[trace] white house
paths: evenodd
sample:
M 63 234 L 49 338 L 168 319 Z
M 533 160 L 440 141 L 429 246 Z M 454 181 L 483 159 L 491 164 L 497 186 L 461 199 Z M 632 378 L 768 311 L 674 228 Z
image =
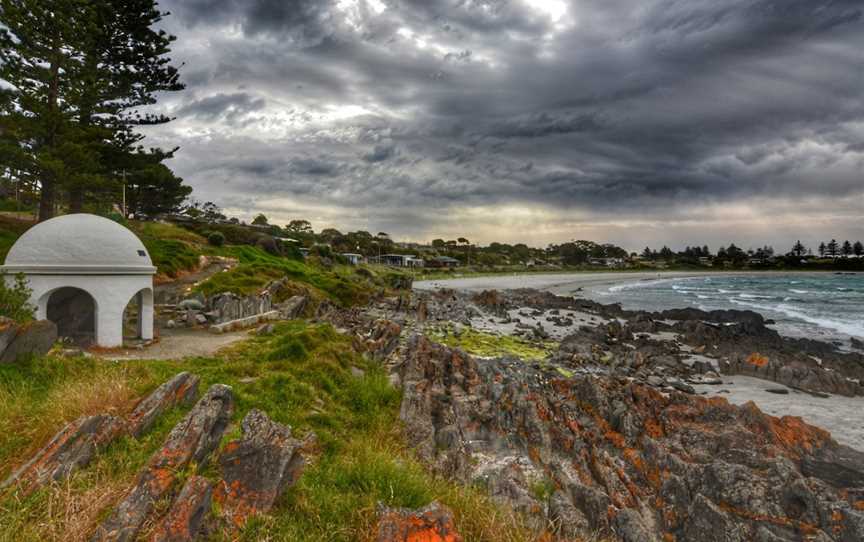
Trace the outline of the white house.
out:
M 99 346 L 114 347 L 123 345 L 124 310 L 134 297 L 137 302 L 138 337 L 145 340 L 153 338 L 153 275 L 157 272 L 146 249 L 134 233 L 114 221 L 91 214 L 72 214 L 51 219 L 32 227 L 19 238 L 8 253 L 2 270 L 10 282 L 19 273 L 24 275 L 32 292 L 31 301 L 37 310 L 37 318 L 56 322 L 60 336 L 92 340 Z

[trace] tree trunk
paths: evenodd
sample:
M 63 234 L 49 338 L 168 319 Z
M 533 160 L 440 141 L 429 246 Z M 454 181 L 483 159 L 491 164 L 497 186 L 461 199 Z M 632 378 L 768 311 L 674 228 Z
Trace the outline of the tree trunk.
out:
M 41 191 L 39 209 L 39 222 L 45 221 L 54 217 L 55 188 L 53 179 L 49 180 L 43 176 L 41 183 Z
M 59 92 L 59 72 L 60 70 L 58 58 L 60 53 L 56 45 L 54 51 L 55 58 L 52 62 L 51 67 L 51 77 L 48 91 L 47 102 L 49 113 L 49 130 L 46 139 L 46 146 L 51 147 L 55 145 L 56 141 L 57 124 L 58 120 L 55 117 Z M 43 171 L 40 179 L 41 189 L 39 211 L 39 223 L 54 217 L 55 213 L 54 207 L 56 192 L 55 179 L 51 177 L 50 173 Z
M 69 197 L 69 213 L 79 213 L 83 212 L 84 196 L 84 191 L 81 187 L 77 187 L 70 190 Z

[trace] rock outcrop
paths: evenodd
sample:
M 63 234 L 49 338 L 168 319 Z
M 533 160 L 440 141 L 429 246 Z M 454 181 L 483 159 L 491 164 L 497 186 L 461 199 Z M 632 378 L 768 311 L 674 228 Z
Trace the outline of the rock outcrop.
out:
M 21 324 L 17 324 L 5 317 L 0 324 L 0 363 L 11 363 L 17 361 L 20 357 L 29 355 L 38 356 L 46 354 L 54 344 L 59 336 L 56 324 L 47 320 L 40 320 Z
M 227 444 L 220 455 L 219 464 L 223 479 L 219 481 L 216 487 L 214 498 L 219 504 L 223 517 L 235 527 L 242 527 L 252 515 L 269 511 L 285 489 L 296 482 L 305 464 L 303 453 L 304 443 L 292 437 L 290 428 L 274 422 L 259 410 L 253 409 L 244 418 L 241 425 L 243 437 Z
M 126 426 L 123 420 L 117 417 L 103 414 L 79 418 L 74 422 L 68 424 L 55 435 L 48 444 L 44 447 L 29 461 L 17 470 L 0 485 L 1 489 L 17 483 L 22 491 L 26 494 L 46 483 L 64 479 L 75 470 L 87 466 L 101 449 L 125 432 Z
M 128 418 L 127 421 L 130 434 L 137 438 L 149 429 L 159 416 L 169 409 L 179 405 L 191 405 L 197 396 L 200 377 L 186 372 L 181 372 L 168 381 L 161 385 L 149 395 L 138 403 Z
M 131 491 L 120 503 L 113 512 L 96 530 L 90 541 L 130 541 L 135 540 L 143 524 L 150 516 L 157 501 L 169 495 L 175 484 L 178 473 L 193 461 L 200 466 L 206 463 L 210 454 L 218 444 L 229 422 L 233 409 L 233 394 L 230 387 L 218 384 L 211 387 L 181 422 L 172 429 L 161 449 L 154 454 L 139 474 L 135 485 Z
M 207 479 L 200 476 L 191 476 L 184 485 L 167 515 L 154 530 L 150 542 L 190 542 L 198 538 L 201 533 L 210 512 L 212 500 L 212 485 Z
M 453 523 L 453 515 L 451 510 L 437 502 L 434 502 L 420 510 L 384 508 L 379 510 L 379 517 L 375 541 L 380 542 L 462 542 L 463 538 L 457 532 Z
M 564 539 L 595 531 L 626 541 L 686 541 L 721 540 L 725 542 L 823 540 L 849 541 L 864 540 L 864 454 L 835 443 L 828 433 L 792 417 L 777 418 L 763 414 L 753 403 L 736 408 L 721 398 L 706 399 L 672 391 L 665 395 L 646 385 L 613 375 L 579 374 L 566 378 L 554 367 L 508 359 L 476 361 L 465 354 L 415 336 L 408 346 L 401 372 L 404 395 L 401 413 L 411 443 L 437 472 L 463 482 L 484 485 L 494 495 L 536 519 L 538 526 L 557 525 L 555 536 Z

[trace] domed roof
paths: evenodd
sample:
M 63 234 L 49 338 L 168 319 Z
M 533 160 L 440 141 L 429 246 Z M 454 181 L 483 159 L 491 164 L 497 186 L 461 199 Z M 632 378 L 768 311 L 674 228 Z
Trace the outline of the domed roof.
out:
M 54 218 L 33 226 L 22 235 L 11 248 L 6 258 L 4 271 L 11 272 L 58 274 L 154 274 L 156 270 L 146 249 L 138 237 L 127 228 L 109 219 L 90 214 L 71 214 Z

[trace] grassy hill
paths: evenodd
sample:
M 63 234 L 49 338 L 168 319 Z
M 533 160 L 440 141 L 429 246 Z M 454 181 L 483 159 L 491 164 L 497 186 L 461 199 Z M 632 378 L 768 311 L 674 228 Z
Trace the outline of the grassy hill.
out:
M 118 415 L 128 414 L 136 400 L 183 369 L 201 376 L 201 392 L 215 382 L 231 385 L 238 405 L 222 445 L 240 434 L 236 425 L 251 408 L 261 409 L 278 422 L 289 424 L 299 437 L 313 430 L 320 441 L 320 453 L 270 515 L 253 520 L 244 530 L 239 540 L 312 541 L 371 540 L 378 502 L 391 506 L 418 507 L 437 499 L 455 510 L 458 527 L 467 541 L 532 541 L 532 536 L 513 512 L 497 505 L 479 489 L 462 487 L 430 475 L 405 447 L 399 415 L 400 393 L 390 386 L 381 366 L 358 355 L 352 348 L 350 338 L 336 333 L 328 324 L 312 325 L 296 321 L 279 324 L 273 336 L 253 338 L 218 356 L 177 361 L 124 361 L 108 363 L 94 358 L 63 358 L 48 356 L 17 365 L 0 365 L 0 480 L 28 458 L 64 424 L 80 416 L 108 412 Z M 157 425 L 139 439 L 125 437 L 109 446 L 88 468 L 78 471 L 65 482 L 39 490 L 25 498 L 10 490 L 0 495 L 0 541 L 84 540 L 133 482 L 138 471 L 188 409 L 178 408 L 163 416 Z M 212 465 L 203 469 L 191 465 L 180 478 L 196 473 L 214 479 L 218 474 Z M 215 533 L 212 540 L 230 540 L 227 533 Z

